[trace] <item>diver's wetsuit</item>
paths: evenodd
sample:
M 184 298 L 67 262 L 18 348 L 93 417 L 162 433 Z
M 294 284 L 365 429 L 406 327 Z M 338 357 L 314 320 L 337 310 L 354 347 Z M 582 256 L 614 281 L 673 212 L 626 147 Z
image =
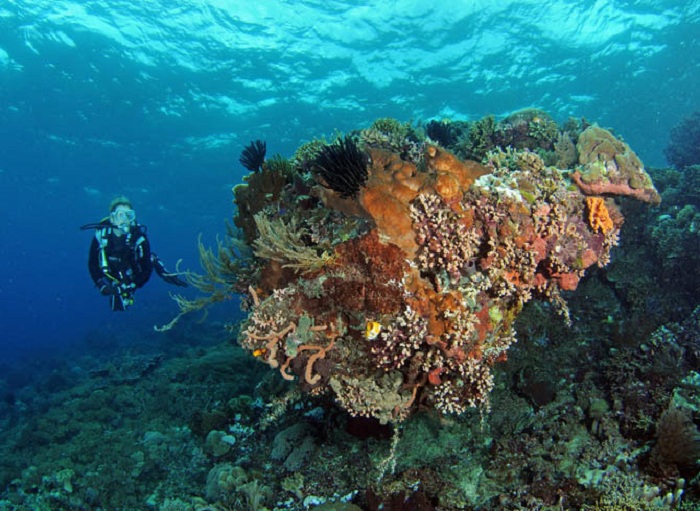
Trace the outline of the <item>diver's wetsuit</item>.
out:
M 92 279 L 97 287 L 101 288 L 106 279 L 132 289 L 141 288 L 149 279 L 153 270 L 153 264 L 151 258 L 150 244 L 146 236 L 146 228 L 138 224 L 132 225 L 128 233 L 121 236 L 116 236 L 112 225 L 107 219 L 98 225 L 90 246 L 88 262 L 89 271 Z M 126 304 L 121 300 L 117 299 L 112 301 L 112 310 L 124 310 Z M 121 297 L 131 299 L 132 291 Z

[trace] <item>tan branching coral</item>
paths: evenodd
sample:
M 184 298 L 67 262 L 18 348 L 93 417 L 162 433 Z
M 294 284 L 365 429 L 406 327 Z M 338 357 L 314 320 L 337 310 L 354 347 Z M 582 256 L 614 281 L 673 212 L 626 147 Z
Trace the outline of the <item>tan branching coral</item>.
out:
M 198 248 L 200 263 L 204 273 L 197 273 L 189 271 L 180 272 L 178 267 L 177 272 L 185 277 L 189 285 L 198 290 L 203 295 L 193 299 L 177 294 L 170 294 L 181 312 L 166 325 L 153 327 L 155 331 L 164 332 L 173 328 L 183 316 L 194 312 L 205 311 L 211 305 L 229 299 L 233 293 L 241 292 L 244 281 L 251 277 L 252 269 L 247 258 L 243 255 L 249 249 L 229 232 L 228 243 L 224 243 L 217 238 L 217 247 L 216 251 L 204 245 L 201 240 L 201 235 L 198 241 Z
M 309 236 L 308 230 L 300 226 L 293 216 L 287 224 L 281 219 L 270 219 L 260 212 L 253 217 L 259 234 L 253 243 L 255 255 L 260 258 L 280 262 L 283 267 L 290 268 L 302 272 L 308 272 L 318 270 L 330 262 L 332 258 L 329 246 L 311 246 L 303 239 Z

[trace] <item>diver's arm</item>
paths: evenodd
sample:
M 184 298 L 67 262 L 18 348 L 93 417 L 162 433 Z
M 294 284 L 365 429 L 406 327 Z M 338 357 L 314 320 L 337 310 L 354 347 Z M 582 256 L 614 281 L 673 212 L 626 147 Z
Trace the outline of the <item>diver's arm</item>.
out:
M 153 264 L 153 268 L 158 276 L 162 279 L 169 284 L 175 285 L 181 287 L 188 287 L 187 281 L 182 280 L 179 276 L 180 274 L 176 272 L 175 273 L 168 271 L 161 259 L 153 252 L 151 254 L 151 259 Z

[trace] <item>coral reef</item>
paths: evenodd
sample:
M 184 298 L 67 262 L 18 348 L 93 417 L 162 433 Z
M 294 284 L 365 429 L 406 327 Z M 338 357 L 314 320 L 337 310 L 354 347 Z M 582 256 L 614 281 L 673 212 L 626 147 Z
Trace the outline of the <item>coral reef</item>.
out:
M 694 509 L 698 500 L 697 419 L 700 408 L 700 377 L 696 371 L 700 339 L 700 307 L 680 323 L 670 323 L 633 342 L 602 338 L 606 324 L 587 316 L 590 302 L 600 302 L 600 313 L 608 312 L 613 302 L 588 279 L 571 299 L 572 314 L 580 318 L 570 330 L 563 325 L 547 302 L 530 302 L 516 320 L 521 339 L 494 375 L 490 414 L 467 412 L 464 417 L 441 417 L 433 413 L 415 414 L 386 434 L 370 421 L 361 422 L 335 410 L 322 396 L 311 400 L 289 392 L 281 378 L 260 378 L 246 354 L 227 343 L 207 348 L 198 345 L 183 357 L 165 358 L 155 370 L 128 381 L 113 379 L 94 389 L 103 371 L 98 364 L 91 373 L 73 365 L 70 372 L 90 379 L 67 383 L 65 391 L 33 404 L 29 395 L 22 391 L 17 400 L 49 411 L 4 429 L 13 444 L 1 445 L 0 467 L 21 466 L 0 494 L 0 509 L 18 511 L 45 509 L 119 509 L 175 511 L 248 509 L 301 511 L 308 509 L 396 510 L 607 509 L 653 510 Z M 424 336 L 428 326 L 413 313 L 404 313 L 399 326 L 407 333 L 398 340 Z M 401 384 L 390 370 L 382 381 L 374 381 L 378 400 L 385 389 Z M 113 360 L 115 374 L 131 374 L 133 359 Z M 206 452 L 211 439 L 226 437 L 227 453 Z M 190 416 L 190 428 L 181 426 L 183 418 Z M 411 360 L 395 361 L 401 368 Z
M 249 316 L 240 332 L 239 343 L 287 380 L 298 380 L 300 388 L 315 395 L 329 395 L 352 415 L 388 422 L 402 421 L 421 406 L 447 413 L 462 413 L 471 407 L 488 407 L 493 381 L 492 366 L 507 359 L 507 351 L 516 338 L 513 324 L 524 304 L 534 298 L 550 301 L 568 320 L 568 311 L 562 293 L 575 290 L 588 267 L 606 265 L 624 219 L 614 202 L 599 195 L 624 195 L 651 202 L 659 200 L 644 167 L 630 148 L 607 131 L 592 125 L 580 134 L 576 145 L 580 160 L 573 173 L 548 165 L 536 151 L 550 151 L 563 136 L 550 116 L 536 109 L 515 113 L 499 125 L 485 121 L 470 133 L 488 133 L 493 144 L 479 143 L 480 150 L 490 148 L 482 163 L 460 159 L 448 150 L 423 141 L 421 157 L 409 156 L 402 144 L 416 136 L 410 127 L 389 119 L 380 120 L 362 134 L 363 148 L 348 136 L 322 148 L 310 166 L 321 184 L 310 191 L 319 202 L 299 206 L 293 199 L 294 189 L 288 184 L 276 193 L 278 206 L 261 209 L 254 217 L 257 227 L 253 246 L 256 265 L 264 270 L 249 280 Z M 514 146 L 500 150 L 500 143 Z
M 333 187 L 312 166 L 327 144 L 317 140 L 304 145 L 291 160 L 277 157 L 264 161 L 237 191 L 235 225 L 213 251 L 199 246 L 206 275 L 193 281 L 215 302 L 240 293 L 245 320 L 227 325 L 221 341 L 222 324 L 210 324 L 219 346 L 203 346 L 207 325 L 182 320 L 159 348 L 190 342 L 180 356 L 134 356 L 55 372 L 32 392 L 9 389 L 10 370 L 0 372 L 0 413 L 6 443 L 0 443 L 0 509 L 157 509 L 164 511 L 354 509 L 372 510 L 629 509 L 693 509 L 700 495 L 697 460 L 700 407 L 700 309 L 697 305 L 698 207 L 693 173 L 668 170 L 651 172 L 664 200 L 658 208 L 648 208 L 656 189 L 629 147 L 610 133 L 577 120 L 553 130 L 551 118 L 538 111 L 525 111 L 506 120 L 482 123 L 485 150 L 472 162 L 458 150 L 472 123 L 449 123 L 456 138 L 439 145 L 408 125 L 386 118 L 351 136 L 362 159 L 353 160 L 354 185 Z M 346 167 L 341 157 L 332 165 L 341 174 Z

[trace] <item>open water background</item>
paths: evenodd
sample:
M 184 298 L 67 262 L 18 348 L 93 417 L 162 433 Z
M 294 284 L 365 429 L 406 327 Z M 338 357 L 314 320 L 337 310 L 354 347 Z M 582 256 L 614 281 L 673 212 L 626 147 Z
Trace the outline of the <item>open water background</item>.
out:
M 211 246 L 233 212 L 230 189 L 246 172 L 237 161 L 241 149 L 254 138 L 267 140 L 269 153 L 290 156 L 299 144 L 319 136 L 366 127 L 379 116 L 420 123 L 432 118 L 477 119 L 489 114 L 500 117 L 524 107 L 541 107 L 561 122 L 570 116 L 585 117 L 621 134 L 648 166 L 666 166 L 663 152 L 671 128 L 700 105 L 700 2 L 672 0 L 482 0 L 436 3 L 425 0 L 282 1 L 188 0 L 99 1 L 3 0 L 0 4 L 0 362 L 3 369 L 23 361 L 42 362 L 112 342 L 135 345 L 153 337 L 152 325 L 165 323 L 177 312 L 167 285 L 156 278 L 137 294 L 137 303 L 127 314 L 113 314 L 94 288 L 85 268 L 91 233 L 78 231 L 80 225 L 102 219 L 113 195 L 125 194 L 133 200 L 140 222 L 148 225 L 152 246 L 171 268 L 182 257 L 184 267 L 198 269 L 197 236 Z M 224 320 L 238 315 L 236 301 L 218 310 Z

